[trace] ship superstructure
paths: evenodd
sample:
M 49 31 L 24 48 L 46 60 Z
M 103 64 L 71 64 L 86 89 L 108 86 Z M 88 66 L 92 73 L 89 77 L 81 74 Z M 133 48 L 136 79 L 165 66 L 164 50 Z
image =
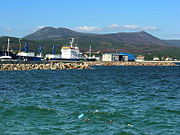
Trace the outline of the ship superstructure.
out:
M 74 38 L 72 38 L 70 42 L 70 45 L 68 46 L 63 46 L 61 50 L 61 59 L 64 60 L 79 60 L 83 59 L 82 54 L 76 44 L 74 44 Z

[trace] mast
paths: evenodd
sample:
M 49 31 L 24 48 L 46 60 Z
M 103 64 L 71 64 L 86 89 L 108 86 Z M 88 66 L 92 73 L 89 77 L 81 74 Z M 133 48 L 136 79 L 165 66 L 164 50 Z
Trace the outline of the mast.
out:
M 6 54 L 4 44 L 3 47 L 3 52 L 4 54 L 2 55 L 6 56 Z
M 91 59 L 91 53 L 92 49 L 91 51 L 91 46 L 90 44 L 89 52 L 89 56 Z
M 7 51 L 9 51 L 10 43 L 10 38 L 8 38 L 8 40 Z
M 43 46 L 39 45 L 39 51 L 38 49 L 39 55 L 40 56 L 42 56 L 42 47 Z
M 10 44 L 10 38 L 8 38 L 8 42 L 7 49 L 8 56 L 9 56 L 9 52 Z

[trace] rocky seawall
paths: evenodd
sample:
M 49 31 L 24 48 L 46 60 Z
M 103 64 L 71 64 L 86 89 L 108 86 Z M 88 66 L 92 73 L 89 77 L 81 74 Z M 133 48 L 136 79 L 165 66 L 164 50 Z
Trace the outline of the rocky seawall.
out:
M 31 64 L 0 64 L 0 70 L 56 70 L 71 69 L 86 69 L 90 67 L 85 63 L 81 62 L 77 63 L 79 62 L 74 63 L 70 63 L 54 62 L 49 62 L 51 63 Z
M 105 66 L 176 66 L 176 64 L 172 62 L 85 62 L 87 65 L 92 66 L 100 65 Z
M 90 68 L 90 66 L 124 66 L 176 66 L 176 64 L 172 62 L 106 62 L 99 61 L 95 62 L 58 62 L 40 63 L 6 63 L 0 63 L 0 70 L 56 70 L 73 69 L 85 69 Z

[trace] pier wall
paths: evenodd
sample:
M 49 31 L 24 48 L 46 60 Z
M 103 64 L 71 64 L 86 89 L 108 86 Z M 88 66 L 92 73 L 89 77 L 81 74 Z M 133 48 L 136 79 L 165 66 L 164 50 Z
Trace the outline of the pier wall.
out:
M 87 65 L 92 66 L 100 65 L 105 66 L 176 66 L 176 64 L 172 62 L 158 62 L 147 61 L 143 62 L 85 62 Z
M 13 63 L 9 64 L 0 64 L 0 70 L 56 70 L 71 69 L 86 69 L 90 67 L 85 63 L 81 62 L 77 63 L 70 63 L 54 62 L 49 62 L 47 63 L 15 63 L 11 64 Z
M 179 65 L 172 62 L 154 62 L 149 61 L 143 62 L 104 62 L 100 61 L 92 62 L 71 62 L 67 61 L 62 62 L 56 61 L 52 62 L 42 61 L 38 62 L 30 61 L 20 61 L 22 62 L 17 61 L 13 61 L 9 62 L 10 61 L 6 62 L 0 62 L 0 70 L 55 70 L 72 69 L 86 69 L 90 67 L 91 66 L 127 66 L 175 66 Z

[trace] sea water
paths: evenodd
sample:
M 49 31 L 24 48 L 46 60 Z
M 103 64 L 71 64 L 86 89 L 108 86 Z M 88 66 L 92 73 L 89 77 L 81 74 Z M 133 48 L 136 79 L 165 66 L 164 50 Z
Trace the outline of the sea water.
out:
M 143 67 L 109 66 L 96 66 L 89 69 L 79 70 L 43 70 L 21 71 L 0 71 L 0 135 L 180 135 L 180 66 L 172 67 Z

